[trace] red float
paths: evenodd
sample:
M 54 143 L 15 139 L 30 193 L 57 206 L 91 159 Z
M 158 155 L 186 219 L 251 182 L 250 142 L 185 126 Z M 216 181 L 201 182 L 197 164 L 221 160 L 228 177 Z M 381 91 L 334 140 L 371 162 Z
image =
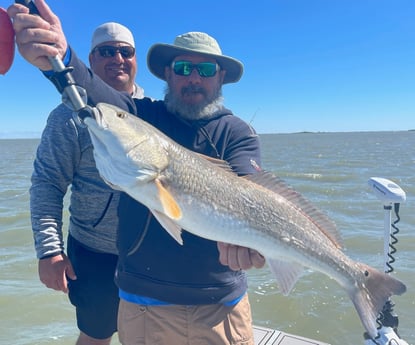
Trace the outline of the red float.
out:
M 8 15 L 6 10 L 0 7 L 0 74 L 5 74 L 10 68 L 13 62 L 15 45 L 14 38 L 15 37 L 13 28 L 12 23 Z

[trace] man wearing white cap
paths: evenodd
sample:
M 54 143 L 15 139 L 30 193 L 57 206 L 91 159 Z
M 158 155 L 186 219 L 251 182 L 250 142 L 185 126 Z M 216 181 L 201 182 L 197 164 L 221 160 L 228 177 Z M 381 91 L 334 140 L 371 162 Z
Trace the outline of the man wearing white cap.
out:
M 118 224 L 117 210 L 120 193 L 111 189 L 100 177 L 95 166 L 91 141 L 87 130 L 73 121 L 73 113 L 66 106 L 60 105 L 50 113 L 35 159 L 30 194 L 32 226 L 37 256 L 39 260 L 39 278 L 47 287 L 69 293 L 70 302 L 76 307 L 77 324 L 80 332 L 76 345 L 109 345 L 113 334 L 117 331 L 118 289 L 114 282 L 114 274 L 118 256 L 116 245 L 116 232 Z M 137 68 L 134 39 L 130 31 L 121 24 L 111 22 L 100 25 L 93 34 L 89 59 L 92 70 L 107 84 L 116 90 L 126 92 L 133 97 L 143 98 L 143 89 L 135 83 Z M 70 215 L 67 248 L 67 257 L 64 251 L 64 244 L 62 230 L 62 210 L 64 206 L 64 199 L 68 186 L 71 185 Z
M 163 228 L 148 209 L 124 193 L 120 195 L 119 214 L 119 227 L 117 244 L 119 256 L 115 279 L 120 291 L 120 305 L 118 318 L 119 338 L 123 345 L 164 345 L 179 344 L 254 345 L 250 305 L 247 294 L 247 278 L 244 270 L 253 267 L 262 267 L 265 259 L 256 252 L 247 248 L 233 246 L 204 239 L 187 232 L 183 232 L 183 246 L 179 245 Z M 68 45 L 58 19 L 42 0 L 37 0 L 37 5 L 43 18 L 48 18 L 55 35 L 53 50 L 50 45 L 42 44 L 51 33 L 47 30 L 42 30 L 33 16 L 20 16 L 20 24 L 14 26 L 18 41 L 26 39 L 25 58 L 43 71 L 52 69 L 46 57 L 57 55 L 74 68 L 73 77 L 95 102 L 107 102 L 133 112 L 159 129 L 183 146 L 194 151 L 227 161 L 234 171 L 240 175 L 254 174 L 260 170 L 260 150 L 259 139 L 254 130 L 223 105 L 222 84 L 238 82 L 244 72 L 241 61 L 223 54 L 216 40 L 203 32 L 190 32 L 177 36 L 173 44 L 156 44 L 150 48 L 147 57 L 148 67 L 153 74 L 166 81 L 167 87 L 164 101 L 155 101 L 148 98 L 136 100 L 125 94 L 117 92 L 93 76 Z M 25 29 L 20 29 L 26 25 L 37 27 L 38 37 L 31 39 Z M 8 13 L 25 12 L 24 8 L 14 5 Z M 28 47 L 27 40 L 32 40 L 32 47 Z
M 135 79 L 137 72 L 137 64 L 135 52 L 135 44 L 133 36 L 130 30 L 124 26 L 120 24 L 112 22 L 108 22 L 98 26 L 93 35 L 91 42 L 91 48 L 89 56 L 89 62 L 92 70 L 105 82 L 117 90 L 122 91 L 127 91 L 135 98 L 144 98 L 144 92 L 142 88 L 135 83 Z

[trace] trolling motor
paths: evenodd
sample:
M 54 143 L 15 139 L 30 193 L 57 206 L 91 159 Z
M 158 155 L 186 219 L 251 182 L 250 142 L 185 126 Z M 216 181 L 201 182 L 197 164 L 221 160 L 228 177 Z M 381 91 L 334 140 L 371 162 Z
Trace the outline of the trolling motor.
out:
M 400 221 L 399 212 L 400 203 L 406 201 L 406 194 L 398 185 L 388 179 L 377 177 L 371 177 L 368 182 L 375 194 L 383 203 L 384 213 L 384 272 L 388 274 L 394 271 L 392 265 L 395 261 L 394 254 L 397 252 L 396 245 L 398 241 L 396 236 L 399 230 L 396 224 Z M 398 336 L 398 326 L 399 322 L 398 317 L 393 311 L 393 303 L 390 298 L 385 304 L 377 319 L 378 327 L 378 336 L 374 338 L 370 337 L 367 332 L 364 333 L 365 345 L 407 345 L 409 344 Z M 392 205 L 396 219 L 392 224 Z

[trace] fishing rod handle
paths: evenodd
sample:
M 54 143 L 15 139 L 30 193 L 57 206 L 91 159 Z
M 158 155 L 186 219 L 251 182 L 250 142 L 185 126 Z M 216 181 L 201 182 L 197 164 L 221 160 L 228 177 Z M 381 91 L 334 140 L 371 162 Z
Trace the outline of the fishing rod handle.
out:
M 58 89 L 61 94 L 65 93 L 69 99 L 72 106 L 73 110 L 78 111 L 86 107 L 86 104 L 84 100 L 81 96 L 74 83 L 69 82 L 73 80 L 69 70 L 67 69 L 61 59 L 57 56 L 53 57 L 48 57 L 50 63 L 51 63 L 53 71 L 58 74 L 60 74 L 60 81 L 66 79 L 66 84 L 64 84 L 61 90 L 58 86 Z M 32 0 L 15 0 L 15 3 L 21 4 L 25 6 L 29 9 L 29 13 L 35 15 L 41 16 L 35 4 Z
M 20 4 L 25 6 L 29 9 L 29 13 L 32 14 L 37 15 L 41 16 L 40 15 L 36 6 L 32 0 L 15 0 L 15 3 Z

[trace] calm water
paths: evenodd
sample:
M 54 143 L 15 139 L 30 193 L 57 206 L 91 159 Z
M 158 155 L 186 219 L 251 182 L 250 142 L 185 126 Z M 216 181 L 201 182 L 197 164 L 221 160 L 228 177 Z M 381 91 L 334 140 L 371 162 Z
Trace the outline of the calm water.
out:
M 396 261 L 394 265 L 397 277 L 406 283 L 408 291 L 405 295 L 393 298 L 400 323 L 400 335 L 410 344 L 415 344 L 415 331 L 413 325 L 415 305 L 415 217 L 414 206 L 415 184 L 415 132 L 375 132 L 371 133 L 317 133 L 261 135 L 264 167 L 279 175 L 333 218 L 342 234 L 348 255 L 383 270 L 383 205 L 367 187 L 367 180 L 373 176 L 388 178 L 399 184 L 407 193 L 407 201 L 401 205 Z M 0 140 L 0 344 L 15 345 L 56 344 L 69 345 L 74 344 L 77 331 L 75 326 L 73 309 L 64 294 L 47 289 L 38 281 L 37 268 L 30 227 L 28 200 L 29 181 L 38 140 Z M 297 284 L 288 298 L 280 295 L 274 281 L 267 268 L 250 271 L 250 296 L 256 324 L 320 340 L 334 345 L 363 344 L 362 338 L 363 330 L 351 302 L 342 289 L 333 281 L 321 274 L 308 272 Z

